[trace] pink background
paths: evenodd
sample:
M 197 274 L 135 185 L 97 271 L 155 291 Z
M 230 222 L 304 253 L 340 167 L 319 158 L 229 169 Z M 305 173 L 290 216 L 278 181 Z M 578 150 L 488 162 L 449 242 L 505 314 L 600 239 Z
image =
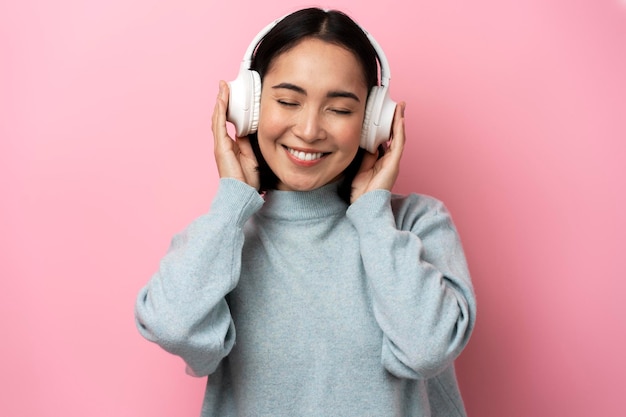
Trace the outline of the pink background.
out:
M 134 296 L 156 268 L 173 234 L 208 208 L 218 180 L 211 150 L 210 118 L 219 79 L 234 79 L 242 54 L 257 30 L 276 17 L 311 3 L 174 0 L 47 1 L 3 1 L 0 7 L 0 278 L 1 380 L 0 411 L 1 416 L 197 416 L 205 381 L 185 376 L 183 362 L 140 338 L 133 323 Z M 345 10 L 366 27 L 384 47 L 392 67 L 392 97 L 407 102 L 408 144 L 396 190 L 431 194 L 447 202 L 462 235 L 479 298 L 479 321 L 471 343 L 458 362 L 459 379 L 470 416 L 624 416 L 626 363 L 625 248 L 626 112 L 626 2 L 618 0 L 569 0 L 383 1 L 346 0 L 320 4 Z

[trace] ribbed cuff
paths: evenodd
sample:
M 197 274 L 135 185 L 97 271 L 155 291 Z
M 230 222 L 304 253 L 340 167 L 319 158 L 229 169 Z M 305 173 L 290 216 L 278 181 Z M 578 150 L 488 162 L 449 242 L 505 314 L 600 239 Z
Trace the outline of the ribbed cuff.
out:
M 231 178 L 222 178 L 220 180 L 217 192 L 211 204 L 211 212 L 221 215 L 240 226 L 244 224 L 252 215 L 262 207 L 264 200 L 259 194 L 256 189 L 241 181 Z
M 348 209 L 346 213 L 348 218 L 358 230 L 371 230 L 372 226 L 377 224 L 381 225 L 385 224 L 394 225 L 394 219 L 390 202 L 392 193 L 387 190 L 373 190 L 359 197 Z

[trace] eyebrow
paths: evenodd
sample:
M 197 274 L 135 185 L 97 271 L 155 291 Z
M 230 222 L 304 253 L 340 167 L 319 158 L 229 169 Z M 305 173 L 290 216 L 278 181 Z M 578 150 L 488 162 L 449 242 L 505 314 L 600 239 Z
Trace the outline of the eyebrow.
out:
M 338 90 L 334 90 L 327 93 L 327 98 L 349 98 L 354 100 L 360 103 L 360 99 L 353 93 L 348 91 Z M 291 83 L 284 82 L 273 86 L 272 89 L 288 89 L 300 94 L 307 95 L 306 90 L 301 87 Z

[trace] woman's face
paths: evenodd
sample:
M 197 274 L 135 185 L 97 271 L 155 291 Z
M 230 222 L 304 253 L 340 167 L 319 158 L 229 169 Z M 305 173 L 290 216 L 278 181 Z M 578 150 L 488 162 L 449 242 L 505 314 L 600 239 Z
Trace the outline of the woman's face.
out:
M 302 191 L 316 189 L 337 179 L 354 158 L 358 150 L 368 90 L 361 65 L 353 53 L 342 47 L 313 38 L 307 38 L 292 48 L 274 58 L 263 78 L 259 117 L 258 140 L 260 149 L 266 161 L 279 180 L 277 188 L 281 190 Z

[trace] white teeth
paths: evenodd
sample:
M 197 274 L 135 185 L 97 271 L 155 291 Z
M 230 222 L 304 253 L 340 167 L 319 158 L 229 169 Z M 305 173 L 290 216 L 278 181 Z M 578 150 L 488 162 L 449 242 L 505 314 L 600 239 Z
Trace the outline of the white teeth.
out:
M 323 153 L 320 152 L 316 153 L 307 153 L 289 148 L 288 149 L 289 153 L 293 155 L 295 157 L 300 160 L 306 161 L 310 161 L 318 159 L 322 157 Z

